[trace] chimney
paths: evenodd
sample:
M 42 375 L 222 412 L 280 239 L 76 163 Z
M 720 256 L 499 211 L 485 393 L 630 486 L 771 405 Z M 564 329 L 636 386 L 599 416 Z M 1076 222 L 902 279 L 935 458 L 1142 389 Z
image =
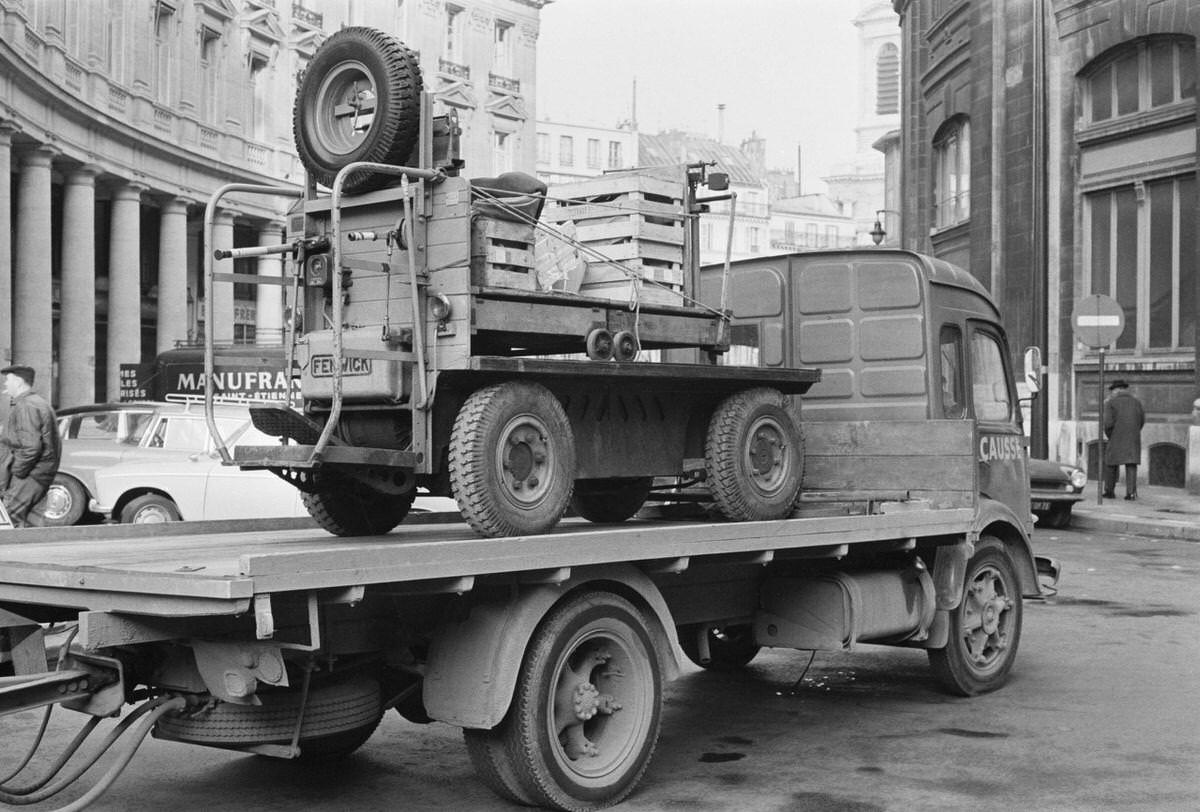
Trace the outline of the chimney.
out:
M 726 106 L 723 102 L 717 105 L 717 140 L 718 144 L 724 144 L 724 114 Z

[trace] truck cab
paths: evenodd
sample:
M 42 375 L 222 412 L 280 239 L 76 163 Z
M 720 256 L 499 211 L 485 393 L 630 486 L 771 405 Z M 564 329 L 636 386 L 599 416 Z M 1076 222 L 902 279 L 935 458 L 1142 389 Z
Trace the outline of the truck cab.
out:
M 859 249 L 800 253 L 747 259 L 731 263 L 731 347 L 720 363 L 784 368 L 798 366 L 821 368 L 821 379 L 804 394 L 802 412 L 805 425 L 829 421 L 973 421 L 975 428 L 976 482 L 982 526 L 998 520 L 1016 527 L 1027 540 L 1032 528 L 1028 491 L 1027 450 L 1008 347 L 998 310 L 985 288 L 969 273 L 944 261 L 904 250 Z M 719 305 L 720 265 L 702 270 L 702 297 L 709 305 Z

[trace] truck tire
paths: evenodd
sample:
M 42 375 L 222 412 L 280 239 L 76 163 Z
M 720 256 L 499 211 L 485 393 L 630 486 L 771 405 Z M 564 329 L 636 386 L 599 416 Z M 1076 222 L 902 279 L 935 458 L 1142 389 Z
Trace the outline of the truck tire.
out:
M 349 27 L 336 32 L 318 48 L 300 80 L 293 109 L 293 128 L 297 151 L 307 171 L 317 182 L 330 188 L 338 172 L 349 163 L 360 161 L 405 165 L 418 139 L 422 77 L 416 55 L 396 38 L 374 28 Z M 343 192 L 354 193 L 380 188 L 396 179 L 394 175 L 355 172 L 344 181 Z
M 145 494 L 130 501 L 120 512 L 120 522 L 132 524 L 141 523 L 167 523 L 181 520 L 181 515 L 175 503 L 170 498 L 160 494 Z
M 682 627 L 678 629 L 679 642 L 684 653 L 691 662 L 704 669 L 716 671 L 732 671 L 740 669 L 752 661 L 762 648 L 754 640 L 752 625 L 747 624 L 738 624 L 720 628 L 694 626 Z M 702 660 L 698 636 L 705 627 L 710 658 L 706 661 Z
M 586 591 L 567 597 L 546 616 L 528 644 L 509 711 L 496 729 L 464 731 L 469 753 L 482 779 L 501 796 L 520 803 L 562 810 L 592 810 L 618 803 L 632 791 L 649 764 L 661 726 L 662 676 L 647 622 L 641 612 L 625 598 L 606 592 Z
M 1010 554 L 999 539 L 986 535 L 981 537 L 967 566 L 963 598 L 958 607 L 950 612 L 950 630 L 948 644 L 943 649 L 930 649 L 928 654 L 935 677 L 948 692 L 961 696 L 971 696 L 995 690 L 1006 682 L 1015 660 L 1022 628 L 1022 598 L 1015 565 Z
M 156 735 L 162 738 L 222 748 L 241 748 L 262 744 L 287 744 L 292 740 L 299 712 L 301 695 L 298 690 L 264 692 L 259 695 L 264 704 L 255 706 L 220 703 L 208 710 L 163 716 L 156 725 Z M 299 743 L 303 760 L 328 760 L 348 755 L 364 743 L 376 729 L 382 716 L 381 695 L 378 682 L 365 676 L 334 683 L 312 687 L 305 708 Z
M 572 429 L 562 406 L 549 390 L 537 383 L 507 382 L 475 390 L 460 409 L 453 425 L 448 460 L 451 488 L 464 519 L 482 536 L 497 537 L 545 533 L 555 526 L 570 503 L 576 465 Z
M 75 478 L 67 474 L 57 473 L 45 496 L 30 511 L 31 517 L 36 516 L 38 526 L 54 527 L 76 525 L 82 519 L 87 510 L 88 497 L 85 487 Z
M 407 515 L 416 497 L 416 488 L 402 494 L 382 494 L 360 486 L 355 487 L 350 481 L 318 479 L 318 491 L 301 493 L 302 501 L 311 516 L 326 531 L 339 536 L 361 536 L 387 533 L 399 524 Z
M 716 507 L 727 518 L 734 521 L 753 521 L 786 518 L 791 514 L 799 493 L 803 474 L 804 454 L 802 435 L 789 410 L 786 397 L 775 389 L 762 387 L 734 393 L 719 404 L 710 418 L 705 449 L 707 479 Z
M 596 480 L 576 480 L 571 504 L 576 514 L 593 523 L 613 523 L 622 522 L 636 514 L 645 502 L 653 483 L 653 478 L 620 478 Z

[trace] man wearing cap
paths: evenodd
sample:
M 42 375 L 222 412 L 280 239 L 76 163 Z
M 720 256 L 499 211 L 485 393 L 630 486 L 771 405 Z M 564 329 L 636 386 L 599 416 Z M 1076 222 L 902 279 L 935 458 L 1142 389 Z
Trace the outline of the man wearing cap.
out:
M 1130 392 L 1126 381 L 1117 379 L 1109 387 L 1110 395 L 1104 402 L 1104 423 L 1106 439 L 1105 462 L 1104 497 L 1115 498 L 1115 489 L 1119 474 L 1119 466 L 1125 465 L 1125 500 L 1137 499 L 1137 468 L 1141 458 L 1141 445 L 1140 434 L 1145 422 L 1143 405 Z
M 28 527 L 27 517 L 30 510 L 46 493 L 58 469 L 61 456 L 61 444 L 54 411 L 46 400 L 32 391 L 35 374 L 31 366 L 13 365 L 0 369 L 4 379 L 4 391 L 12 400 L 0 440 L 0 495 L 15 527 Z

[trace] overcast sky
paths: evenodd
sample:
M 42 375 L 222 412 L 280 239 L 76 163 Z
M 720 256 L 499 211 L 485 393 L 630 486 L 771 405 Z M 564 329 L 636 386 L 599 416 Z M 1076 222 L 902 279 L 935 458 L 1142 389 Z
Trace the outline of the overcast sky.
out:
M 795 170 L 798 143 L 803 147 L 804 192 L 825 191 L 818 179 L 837 163 L 853 158 L 857 100 L 857 30 L 851 22 L 860 7 L 856 0 L 556 0 L 542 10 L 538 50 L 536 114 L 539 119 L 612 127 L 631 116 L 634 78 L 637 82 L 637 121 L 641 132 L 677 129 L 718 137 L 718 104 L 724 104 L 724 142 L 737 146 L 754 131 L 767 139 L 768 167 Z

